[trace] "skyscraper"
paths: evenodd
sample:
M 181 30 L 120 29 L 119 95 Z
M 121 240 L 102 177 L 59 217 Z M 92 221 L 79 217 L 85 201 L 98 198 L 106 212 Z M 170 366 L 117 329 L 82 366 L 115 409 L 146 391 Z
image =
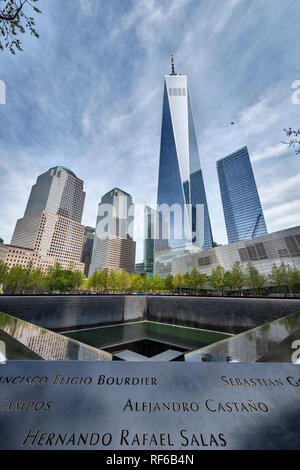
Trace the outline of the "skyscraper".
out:
M 155 242 L 155 252 L 166 250 L 166 241 L 169 248 L 176 248 L 191 245 L 206 249 L 213 245 L 210 221 L 196 137 L 189 94 L 187 84 L 187 76 L 175 73 L 173 57 L 172 58 L 172 73 L 165 76 L 162 119 L 160 155 L 157 202 L 159 212 L 167 225 L 169 230 L 168 239 L 163 235 L 159 234 L 159 240 Z M 182 215 L 181 219 L 175 213 L 169 217 L 168 210 L 162 209 L 161 205 L 166 205 L 170 209 L 175 204 Z M 197 205 L 201 205 L 201 210 L 197 212 Z
M 92 275 L 94 271 L 105 268 L 117 270 L 125 270 L 133 274 L 135 267 L 135 258 L 136 244 L 133 240 L 134 206 L 130 195 L 118 188 L 114 188 L 103 196 L 98 206 L 98 210 L 93 248 L 92 257 L 89 275 Z
M 247 147 L 244 147 L 217 161 L 217 168 L 225 221 L 228 239 L 229 243 L 253 238 L 260 235 L 267 234 L 267 229 L 261 204 L 251 164 Z
M 39 176 L 36 183 L 32 188 L 25 212 L 24 217 L 18 220 L 11 241 L 11 245 L 33 250 L 33 258 L 34 264 L 46 268 L 58 261 L 65 268 L 72 266 L 83 271 L 84 264 L 80 263 L 84 231 L 84 227 L 81 222 L 85 198 L 85 193 L 83 189 L 83 182 L 70 169 L 60 166 L 56 166 Z
M 146 206 L 144 210 L 144 231 L 145 235 L 144 246 L 144 269 L 147 274 L 152 275 L 154 267 L 154 250 L 155 228 L 156 214 L 154 210 L 150 207 Z
M 94 227 L 86 226 L 85 228 L 83 244 L 81 261 L 84 263 L 84 274 L 88 277 L 90 266 L 92 254 L 95 231 Z

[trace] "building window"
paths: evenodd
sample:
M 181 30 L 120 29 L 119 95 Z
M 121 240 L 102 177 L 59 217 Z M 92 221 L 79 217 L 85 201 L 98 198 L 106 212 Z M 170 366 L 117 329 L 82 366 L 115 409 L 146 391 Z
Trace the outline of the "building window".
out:
M 253 246 L 247 246 L 247 250 L 250 260 L 254 261 L 258 260 L 258 258 L 255 247 Z
M 205 256 L 207 257 L 202 257 L 198 259 L 198 265 L 201 266 L 206 266 L 211 264 L 209 256 Z
M 266 259 L 268 259 L 268 256 L 265 248 L 263 243 L 256 243 L 255 245 L 258 255 L 261 260 Z
M 290 256 L 288 250 L 286 249 L 280 249 L 279 251 L 278 249 L 278 254 L 280 258 L 286 258 Z
M 186 89 L 184 88 L 169 88 L 169 96 L 186 96 Z
M 246 248 L 242 248 L 237 251 L 239 251 L 239 255 L 242 262 L 248 262 L 249 260 L 248 253 Z
M 300 256 L 300 248 L 299 248 L 295 237 L 294 236 L 290 236 L 284 238 L 285 241 L 289 252 L 292 257 L 299 256 Z

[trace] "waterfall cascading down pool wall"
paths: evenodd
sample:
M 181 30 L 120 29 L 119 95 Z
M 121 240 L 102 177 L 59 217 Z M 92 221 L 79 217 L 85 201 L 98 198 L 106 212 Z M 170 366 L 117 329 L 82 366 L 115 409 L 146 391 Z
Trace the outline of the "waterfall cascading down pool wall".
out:
M 51 330 L 60 331 L 108 325 L 119 324 L 126 322 L 146 320 L 174 325 L 213 330 L 233 334 L 237 334 L 264 324 L 293 313 L 300 311 L 300 299 L 238 298 L 171 296 L 99 295 L 90 295 L 10 296 L 0 295 L 0 311 Z
M 92 356 L 97 360 L 110 360 L 118 354 L 125 360 L 142 360 L 137 357 L 142 354 L 145 360 L 179 360 L 175 356 L 184 354 L 185 360 L 202 360 L 203 355 L 222 361 L 226 355 L 249 362 L 259 360 L 262 354 L 272 357 L 272 348 L 282 342 L 280 350 L 285 347 L 285 338 L 290 335 L 289 343 L 293 338 L 292 334 L 299 326 L 300 299 L 223 298 L 212 297 L 164 296 L 106 295 L 0 296 L 0 320 L 4 322 L 6 330 L 0 326 L 0 335 L 2 330 L 43 358 L 54 359 L 70 358 L 87 359 Z M 174 359 L 162 359 L 170 356 L 170 352 L 175 353 Z M 32 327 L 42 331 L 32 334 Z M 52 351 L 52 343 L 59 345 Z M 11 322 L 17 321 L 16 328 Z M 237 335 L 229 339 L 227 335 Z M 156 355 L 152 356 L 154 349 Z

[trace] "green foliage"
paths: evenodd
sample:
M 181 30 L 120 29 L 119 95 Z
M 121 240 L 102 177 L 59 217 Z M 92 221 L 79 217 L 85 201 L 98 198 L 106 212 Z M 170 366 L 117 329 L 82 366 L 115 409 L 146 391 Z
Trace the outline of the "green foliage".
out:
M 205 275 L 201 273 L 194 267 L 189 275 L 187 288 L 188 287 L 193 289 L 196 294 L 198 290 L 204 288 L 206 284 L 206 279 Z
M 8 267 L 4 261 L 2 260 L 0 260 L 0 284 L 3 284 L 5 281 L 8 271 Z
M 180 293 L 182 292 L 182 288 L 185 287 L 186 283 L 186 277 L 185 279 L 181 272 L 180 272 L 176 274 L 173 280 L 173 284 L 175 289 L 179 290 L 179 294 Z
M 242 292 L 242 287 L 244 286 L 246 278 L 245 274 L 242 269 L 241 264 L 239 261 L 235 261 L 232 268 L 230 277 L 231 277 L 230 283 L 231 282 L 232 287 L 238 289 L 240 293 L 241 296 Z
M 223 267 L 219 265 L 213 271 L 210 279 L 210 283 L 217 291 L 221 291 L 223 295 L 226 286 L 226 282 L 225 271 Z
M 108 278 L 108 290 L 112 292 L 116 292 L 118 289 L 118 275 L 116 271 L 114 270 L 113 270 L 109 273 Z
M 41 268 L 35 268 L 37 269 L 33 269 L 30 275 L 27 285 L 27 287 L 32 288 L 34 294 L 37 290 L 43 289 L 46 283 L 45 277 L 45 274 Z
M 144 290 L 143 287 L 144 289 L 145 280 L 143 280 L 141 275 L 139 274 L 132 274 L 130 277 L 130 291 L 133 292 L 138 292 Z
M 265 276 L 259 273 L 259 271 L 250 263 L 248 263 L 247 269 L 246 280 L 246 284 L 254 290 L 254 294 L 256 295 L 258 291 L 259 290 L 265 286 L 267 280 Z
M 45 284 L 48 288 L 50 292 L 69 292 L 78 291 L 82 285 L 84 277 L 82 272 L 78 270 L 67 269 L 63 269 L 59 263 L 57 263 L 52 267 L 50 267 L 47 274 L 44 279 Z M 42 285 L 42 279 L 40 279 L 40 285 Z
M 35 21 L 33 17 L 28 15 L 29 9 L 30 9 L 36 13 L 42 13 L 36 6 L 37 0 L 0 0 L 0 50 L 4 50 L 4 48 L 8 48 L 11 53 L 14 54 L 18 51 L 22 51 L 21 42 L 19 35 L 23 33 L 24 35 L 27 29 L 34 37 L 38 38 L 39 36 L 35 28 Z
M 173 280 L 174 280 L 173 276 L 170 274 L 168 274 L 164 280 L 164 286 L 165 290 L 171 292 L 174 288 Z
M 7 288 L 10 293 L 15 294 L 20 286 L 22 286 L 24 283 L 26 275 L 26 268 L 24 268 L 20 265 L 16 264 L 17 265 L 12 266 L 6 275 L 5 284 Z
M 164 288 L 164 283 L 161 277 L 156 273 L 155 273 L 150 283 L 151 289 L 154 292 L 161 292 Z
M 33 268 L 33 262 L 28 263 L 27 267 L 16 265 L 10 268 L 0 259 L 0 288 L 2 283 L 6 292 L 14 294 L 28 292 L 55 292 L 64 293 L 86 290 L 101 293 L 124 293 L 171 292 L 176 290 L 180 293 L 192 291 L 197 294 L 200 289 L 206 289 L 206 277 L 194 267 L 191 272 L 177 273 L 174 277 L 170 274 L 163 280 L 156 272 L 152 279 L 139 274 L 130 274 L 124 270 L 120 271 L 104 269 L 96 271 L 88 279 L 84 279 L 83 273 L 75 268 L 75 263 L 69 265 L 69 269 L 65 269 L 58 263 L 48 269 L 47 274 L 40 268 Z M 226 288 L 232 291 L 238 290 L 241 296 L 244 286 L 252 288 L 255 295 L 266 285 L 268 280 L 283 291 L 288 289 L 291 294 L 295 286 L 300 284 L 300 273 L 293 267 L 282 262 L 279 266 L 274 264 L 268 279 L 257 270 L 250 262 L 245 273 L 242 268 L 240 262 L 236 261 L 230 271 L 225 271 L 222 266 L 217 266 L 213 271 L 209 281 L 216 291 L 224 293 Z
M 124 270 L 120 271 L 122 272 L 118 272 L 119 282 L 119 290 L 122 292 L 126 292 L 129 290 L 130 282 L 130 277 L 129 273 Z
M 82 271 L 77 270 L 73 270 L 72 273 L 72 279 L 74 287 L 74 288 L 77 292 L 81 287 L 83 283 L 84 277 L 84 275 Z
M 300 274 L 298 270 L 288 264 L 281 262 L 280 266 L 275 264 L 272 267 L 272 271 L 269 277 L 272 283 L 276 286 L 280 287 L 287 288 L 292 295 L 293 289 L 297 284 L 300 284 Z

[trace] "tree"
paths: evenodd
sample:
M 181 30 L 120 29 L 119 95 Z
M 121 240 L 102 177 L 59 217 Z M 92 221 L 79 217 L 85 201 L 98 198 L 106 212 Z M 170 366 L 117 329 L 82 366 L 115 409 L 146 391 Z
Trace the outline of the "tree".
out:
M 35 268 L 31 273 L 27 284 L 29 288 L 32 288 L 35 295 L 36 291 L 36 290 L 44 286 L 45 282 L 45 275 L 42 269 L 40 268 Z
M 225 270 L 222 266 L 218 265 L 213 271 L 210 280 L 210 282 L 217 291 L 221 291 L 223 296 L 224 294 L 226 283 Z
M 12 266 L 9 271 L 6 277 L 6 285 L 11 293 L 14 294 L 16 293 L 18 287 L 22 285 L 23 285 L 25 278 L 26 274 L 26 270 L 21 265 L 17 264 L 13 266 Z
M 249 262 L 247 266 L 247 270 L 246 281 L 247 285 L 253 289 L 253 294 L 256 295 L 258 290 L 262 288 L 266 283 L 266 278 L 264 275 L 260 274 L 258 270 L 250 263 Z
M 164 283 L 162 279 L 159 275 L 158 273 L 155 273 L 150 283 L 152 288 L 154 292 L 158 292 L 162 291 L 164 287 Z
M 95 271 L 94 271 L 92 275 L 88 278 L 88 286 L 90 289 L 91 287 L 93 291 L 96 291 L 98 287 L 99 271 L 97 270 Z
M 289 146 L 289 148 L 295 148 L 296 146 L 295 153 L 298 155 L 300 155 L 300 129 L 296 130 L 292 130 L 292 128 L 288 128 L 290 129 L 284 129 L 285 134 L 291 139 L 287 142 L 281 142 Z
M 2 292 L 2 286 L 4 283 L 6 279 L 8 271 L 8 267 L 6 263 L 5 264 L 3 260 L 0 260 L 0 292 Z
M 118 273 L 119 279 L 119 283 L 120 291 L 123 292 L 127 292 L 129 288 L 130 284 L 130 276 L 128 272 L 124 270 L 122 270 L 122 271 Z
M 100 271 L 99 282 L 100 286 L 103 291 L 106 292 L 108 289 L 108 281 L 109 273 L 108 268 L 104 268 Z
M 111 270 L 108 275 L 108 279 L 107 286 L 108 290 L 114 292 L 118 290 L 119 286 L 118 278 L 118 274 L 117 271 L 113 270 Z
M 78 270 L 74 270 L 73 272 L 72 270 L 72 279 L 74 288 L 77 292 L 79 290 L 82 284 L 84 277 L 84 275 L 82 271 Z
M 40 37 L 35 28 L 35 19 L 27 14 L 28 9 L 25 7 L 31 8 L 36 13 L 42 13 L 34 4 L 39 0 L 0 0 L 0 35 L 2 36 L 2 40 L 0 40 L 0 50 L 4 50 L 4 47 L 9 49 L 12 54 L 15 54 L 17 50 L 22 52 L 21 41 L 18 37 L 20 34 L 24 34 L 28 29 L 29 33 L 37 38 Z
M 228 280 L 231 285 L 230 287 L 233 289 L 238 289 L 240 294 L 241 296 L 242 294 L 242 287 L 244 286 L 245 282 L 245 275 L 241 266 L 241 264 L 239 261 L 235 261 L 228 277 Z
M 269 277 L 274 284 L 279 287 L 287 287 L 291 295 L 293 294 L 292 290 L 296 285 L 300 283 L 300 272 L 296 269 L 288 264 L 281 262 L 280 266 L 275 264 L 272 267 L 272 271 Z
M 150 286 L 152 284 L 150 283 L 149 282 L 147 276 L 143 275 L 139 275 L 138 287 L 138 291 L 141 292 L 146 292 Z M 154 279 L 150 280 L 153 281 L 153 280 Z
M 225 287 L 228 287 L 230 291 L 232 291 L 236 288 L 234 279 L 232 275 L 231 271 L 226 271 L 224 275 L 224 279 Z
M 133 292 L 138 292 L 141 286 L 141 278 L 140 274 L 132 274 L 130 277 L 130 291 Z
M 185 272 L 183 275 L 184 284 L 183 285 L 184 288 L 189 289 L 191 288 L 191 283 L 190 274 L 189 272 Z
M 181 293 L 182 289 L 185 285 L 185 280 L 181 272 L 178 272 L 175 276 L 173 280 L 173 284 L 175 288 L 175 289 L 179 290 L 179 293 Z
M 198 289 L 200 289 L 204 287 L 206 283 L 206 278 L 204 274 L 200 273 L 199 272 L 194 266 L 193 268 L 189 275 L 189 287 L 191 287 L 194 291 L 196 294 L 198 291 Z
M 171 274 L 168 274 L 164 280 L 164 286 L 165 290 L 168 290 L 166 291 L 171 292 L 173 289 L 174 288 L 173 281 L 174 278 L 173 277 Z
M 23 295 L 26 288 L 28 285 L 29 279 L 31 274 L 33 270 L 33 263 L 31 259 L 28 264 L 26 268 L 24 268 L 24 278 L 23 285 L 21 291 L 21 292 Z
M 55 265 L 50 267 L 48 271 L 48 273 L 46 277 L 46 281 L 50 292 L 57 291 L 61 292 L 64 291 L 65 284 L 64 281 L 63 270 L 60 264 L 59 263 L 55 263 Z

